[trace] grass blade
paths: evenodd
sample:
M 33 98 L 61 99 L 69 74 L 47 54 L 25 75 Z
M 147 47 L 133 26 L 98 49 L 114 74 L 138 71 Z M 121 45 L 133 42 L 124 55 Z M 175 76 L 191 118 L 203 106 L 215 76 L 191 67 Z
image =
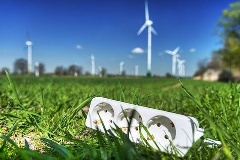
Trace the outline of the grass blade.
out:
M 11 78 L 8 72 L 8 71 L 5 70 L 6 76 L 7 74 L 7 78 L 9 82 L 9 83 L 14 95 L 15 99 L 14 99 L 20 107 L 24 109 L 24 108 L 21 104 L 20 98 L 19 97 L 15 86 L 14 83 L 13 83 Z
M 60 145 L 53 141 L 49 139 L 43 138 L 41 138 L 41 142 L 42 141 L 50 147 L 55 150 L 65 159 L 71 159 L 72 155 L 71 154 L 64 146 Z

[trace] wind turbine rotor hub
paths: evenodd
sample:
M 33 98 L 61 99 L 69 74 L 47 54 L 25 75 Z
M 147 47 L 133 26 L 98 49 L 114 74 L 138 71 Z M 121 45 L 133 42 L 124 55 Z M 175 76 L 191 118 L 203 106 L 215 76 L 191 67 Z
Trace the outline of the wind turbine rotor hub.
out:
M 26 45 L 29 46 L 33 45 L 34 44 L 30 41 L 26 41 Z
M 153 21 L 149 20 L 148 21 L 147 19 L 146 24 L 149 26 L 153 24 Z

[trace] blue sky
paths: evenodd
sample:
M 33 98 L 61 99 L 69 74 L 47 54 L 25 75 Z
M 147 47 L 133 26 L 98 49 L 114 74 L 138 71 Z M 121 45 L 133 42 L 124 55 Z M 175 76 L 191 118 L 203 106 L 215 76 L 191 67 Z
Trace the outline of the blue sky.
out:
M 27 38 L 26 34 L 28 31 L 30 39 L 33 43 L 33 62 L 39 61 L 45 64 L 46 72 L 53 72 L 56 66 L 62 66 L 67 67 L 72 64 L 82 66 L 85 73 L 87 71 L 91 72 L 91 55 L 93 54 L 96 59 L 96 67 L 101 66 L 107 69 L 108 73 L 115 74 L 119 74 L 119 62 L 124 61 L 125 63 L 124 68 L 128 74 L 134 74 L 134 69 L 135 65 L 139 65 L 139 74 L 145 75 L 147 70 L 147 32 L 146 28 L 138 37 L 136 34 L 145 21 L 144 0 L 67 0 L 0 0 L 0 68 L 7 67 L 12 71 L 14 61 L 19 58 L 23 58 L 27 59 L 27 51 L 25 44 Z M 196 70 L 198 61 L 206 58 L 210 58 L 213 51 L 221 47 L 220 37 L 216 33 L 217 23 L 223 10 L 228 8 L 229 4 L 235 2 L 234 0 L 166 0 L 149 0 L 148 3 L 150 18 L 153 22 L 153 28 L 157 31 L 158 35 L 152 35 L 152 73 L 156 75 L 164 75 L 171 72 L 171 63 L 172 57 L 164 52 L 166 49 L 173 50 L 180 45 L 180 58 L 186 60 L 186 76 L 192 76 Z M 133 53 L 132 50 L 138 47 L 143 49 L 145 53 L 139 54 Z

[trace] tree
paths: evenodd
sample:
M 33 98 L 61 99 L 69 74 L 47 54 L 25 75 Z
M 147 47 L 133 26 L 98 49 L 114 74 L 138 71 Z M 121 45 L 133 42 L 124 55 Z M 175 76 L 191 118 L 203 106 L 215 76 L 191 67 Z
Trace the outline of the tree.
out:
M 232 71 L 227 70 L 223 70 L 219 76 L 219 77 L 218 81 L 225 82 L 229 82 L 234 80 L 233 76 L 231 72 Z
M 9 69 L 5 67 L 3 67 L 0 72 L 0 75 L 5 75 L 5 69 L 9 74 Z
M 85 76 L 90 76 L 92 74 L 88 71 L 86 71 L 85 74 Z
M 202 76 L 206 70 L 211 69 L 217 70 L 221 70 L 223 69 L 220 56 L 219 55 L 214 53 L 212 58 L 210 59 L 212 60 L 204 59 L 200 60 L 198 63 L 198 69 L 195 73 L 194 76 Z
M 123 70 L 121 74 L 121 76 L 126 76 L 126 70 Z
M 27 60 L 26 60 L 22 58 L 18 59 L 14 62 L 14 73 L 17 74 L 27 74 L 28 70 L 28 67 Z
M 99 66 L 98 69 L 98 76 L 101 77 L 105 77 L 107 75 L 107 71 L 106 68 Z
M 82 68 L 80 66 L 74 65 L 70 65 L 68 68 L 68 74 L 71 75 L 81 75 L 82 73 Z
M 201 76 L 207 69 L 208 63 L 208 59 L 203 59 L 199 61 L 197 65 L 198 66 L 198 70 L 194 73 L 194 76 Z
M 63 75 L 64 70 L 63 66 L 58 66 L 55 68 L 55 72 L 53 72 L 57 75 Z
M 166 73 L 165 77 L 169 78 L 173 78 L 174 76 L 170 73 Z
M 36 71 L 38 69 L 40 75 L 44 74 L 45 70 L 45 65 L 43 63 L 39 63 L 38 66 L 36 64 L 35 69 Z
M 239 29 L 240 21 L 240 2 L 236 2 L 229 5 L 231 6 L 229 8 L 224 10 L 222 14 L 222 18 L 221 16 L 219 23 L 222 28 L 223 26 L 224 31 L 224 35 L 227 36 L 232 33 L 234 32 L 238 33 L 239 36 L 240 29 L 239 31 L 240 27 Z
M 45 73 L 45 65 L 43 63 L 39 63 L 39 74 L 41 75 Z
M 216 54 L 220 55 L 224 65 L 232 69 L 236 69 L 234 68 L 240 69 L 240 22 L 240 2 L 235 2 L 237 3 L 232 3 L 229 8 L 224 10 L 222 14 L 222 16 L 219 22 L 220 25 L 223 29 L 223 33 L 222 33 L 224 45 L 223 48 L 222 48 L 215 52 Z
M 107 69 L 103 67 L 102 67 L 100 71 L 99 72 L 100 77 L 104 77 L 107 76 Z
M 211 59 L 207 64 L 206 62 L 207 67 L 206 65 L 207 70 L 208 68 L 211 69 L 218 70 L 222 70 L 223 68 L 222 61 L 221 60 L 221 56 L 218 54 L 216 54 L 214 53 Z

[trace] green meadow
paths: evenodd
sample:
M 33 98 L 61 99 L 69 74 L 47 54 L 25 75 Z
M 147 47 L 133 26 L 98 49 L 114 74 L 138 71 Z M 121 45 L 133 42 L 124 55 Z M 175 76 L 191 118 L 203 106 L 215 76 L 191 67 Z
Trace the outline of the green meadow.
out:
M 240 84 L 213 82 L 207 82 L 188 79 L 166 78 L 98 78 L 80 77 L 76 78 L 70 77 L 28 77 L 2 76 L 0 79 L 0 159 L 21 159 L 25 160 L 40 159 L 72 159 L 152 159 L 240 159 Z M 200 128 L 204 128 L 205 132 L 204 137 L 196 142 L 186 155 L 182 158 L 155 150 L 148 146 L 132 143 L 125 134 L 119 132 L 119 137 L 115 137 L 90 129 L 85 126 L 85 121 L 87 113 L 86 107 L 90 105 L 91 99 L 96 96 L 98 96 L 162 110 L 195 117 L 199 122 Z M 203 142 L 204 138 L 209 138 L 221 141 L 223 145 L 210 148 Z

